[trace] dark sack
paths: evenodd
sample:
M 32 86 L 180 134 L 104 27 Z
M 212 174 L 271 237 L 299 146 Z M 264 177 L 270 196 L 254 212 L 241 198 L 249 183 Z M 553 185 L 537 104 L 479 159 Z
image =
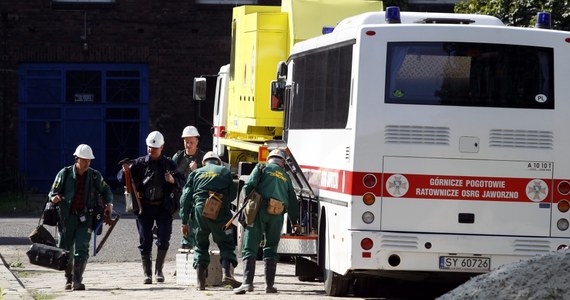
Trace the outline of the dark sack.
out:
M 61 271 L 66 269 L 68 261 L 69 252 L 63 249 L 43 244 L 34 243 L 26 253 L 29 259 L 30 263 L 36 265 L 52 269 Z
M 45 225 L 52 226 L 56 226 L 58 221 L 58 213 L 56 205 L 51 202 L 52 201 L 47 201 L 46 205 L 43 212 L 43 224 Z
M 179 203 L 182 190 L 176 187 L 171 187 L 170 190 L 164 199 L 163 204 L 164 208 L 172 215 L 176 215 L 179 210 L 180 205 Z
M 56 244 L 55 240 L 51 233 L 42 225 L 39 225 L 30 233 L 29 238 L 32 243 L 37 243 L 55 246 Z

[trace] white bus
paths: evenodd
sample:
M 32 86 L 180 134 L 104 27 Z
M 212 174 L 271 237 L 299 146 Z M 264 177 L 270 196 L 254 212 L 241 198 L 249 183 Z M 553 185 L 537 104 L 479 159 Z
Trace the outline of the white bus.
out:
M 278 81 L 285 83 L 284 109 L 285 113 L 284 139 L 318 198 L 316 234 L 317 263 L 324 272 L 325 290 L 328 295 L 342 296 L 353 286 L 357 294 L 375 278 L 386 277 L 420 280 L 438 278 L 467 278 L 505 264 L 569 246 L 570 154 L 570 33 L 548 29 L 508 27 L 494 17 L 477 15 L 408 13 L 396 11 L 394 24 L 391 12 L 366 13 L 341 21 L 331 33 L 295 44 L 289 59 L 278 68 Z M 548 15 L 540 15 L 540 21 L 549 21 Z

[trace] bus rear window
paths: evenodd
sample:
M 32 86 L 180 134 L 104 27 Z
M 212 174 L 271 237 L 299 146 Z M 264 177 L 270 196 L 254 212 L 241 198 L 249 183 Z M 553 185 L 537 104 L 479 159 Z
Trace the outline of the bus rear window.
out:
M 521 108 L 542 109 L 554 109 L 553 48 L 496 44 L 447 42 L 388 42 L 387 63 L 386 90 L 385 103 L 436 105 Z

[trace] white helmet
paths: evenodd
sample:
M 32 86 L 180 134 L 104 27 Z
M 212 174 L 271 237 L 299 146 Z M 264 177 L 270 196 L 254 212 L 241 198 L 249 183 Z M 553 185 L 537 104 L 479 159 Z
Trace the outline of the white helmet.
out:
M 155 148 L 157 148 L 161 147 L 164 143 L 164 138 L 162 134 L 158 131 L 154 131 L 150 133 L 146 139 L 146 142 L 147 146 Z
M 281 150 L 277 148 L 277 149 L 272 150 L 269 154 L 267 158 L 268 159 L 273 157 L 277 157 L 282 159 L 285 160 L 285 156 L 282 150 Z
M 203 165 L 205 165 L 206 161 L 209 160 L 215 160 L 218 162 L 215 164 L 221 165 L 221 160 L 217 154 L 212 151 L 208 151 L 204 156 L 202 162 Z
M 76 149 L 74 153 L 72 154 L 76 157 L 84 159 L 93 159 L 95 158 L 93 154 L 92 150 L 90 146 L 85 144 L 80 144 Z
M 186 126 L 183 131 L 181 136 L 182 138 L 189 137 L 200 137 L 200 135 L 196 127 L 192 126 Z

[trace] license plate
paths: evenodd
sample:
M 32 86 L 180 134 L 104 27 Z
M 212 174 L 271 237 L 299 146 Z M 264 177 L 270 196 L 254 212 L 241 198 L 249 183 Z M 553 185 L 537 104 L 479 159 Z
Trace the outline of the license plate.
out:
M 490 269 L 491 259 L 487 257 L 470 257 L 448 256 L 439 256 L 439 268 L 445 270 L 471 271 L 489 271 Z

